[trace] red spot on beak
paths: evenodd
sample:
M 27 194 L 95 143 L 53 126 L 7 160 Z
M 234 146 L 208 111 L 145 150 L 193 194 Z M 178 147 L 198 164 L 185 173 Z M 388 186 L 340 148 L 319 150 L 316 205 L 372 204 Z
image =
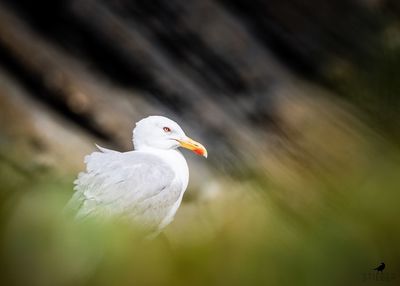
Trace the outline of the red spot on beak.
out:
M 197 155 L 204 156 L 205 152 L 204 149 L 198 148 L 193 150 Z

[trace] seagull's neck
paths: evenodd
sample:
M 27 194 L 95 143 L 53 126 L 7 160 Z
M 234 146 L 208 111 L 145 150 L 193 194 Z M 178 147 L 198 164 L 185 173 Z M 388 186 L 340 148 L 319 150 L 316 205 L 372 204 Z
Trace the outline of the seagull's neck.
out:
M 185 190 L 188 183 L 189 171 L 188 166 L 186 160 L 180 151 L 176 149 L 170 149 L 166 150 L 147 146 L 141 146 L 140 148 L 135 150 L 136 151 L 150 153 L 157 156 L 169 165 L 174 171 L 178 179 L 180 179 L 183 186 Z

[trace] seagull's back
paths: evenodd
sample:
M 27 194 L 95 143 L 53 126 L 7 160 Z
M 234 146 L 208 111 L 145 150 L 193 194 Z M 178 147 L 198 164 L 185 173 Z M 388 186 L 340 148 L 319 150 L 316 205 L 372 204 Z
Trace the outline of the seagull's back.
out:
M 99 147 L 100 151 L 86 156 L 85 161 L 87 168 L 85 172 L 80 173 L 77 179 L 74 183 L 76 192 L 69 205 L 77 209 L 77 218 L 83 218 L 93 216 L 114 216 L 130 219 L 152 231 L 158 231 L 171 222 L 175 213 L 178 208 L 187 185 L 187 179 L 176 171 L 176 166 L 167 160 L 160 154 L 140 151 L 120 152 Z M 181 156 L 179 152 L 174 150 L 177 154 L 168 154 L 174 156 Z M 187 167 L 185 160 L 183 164 Z

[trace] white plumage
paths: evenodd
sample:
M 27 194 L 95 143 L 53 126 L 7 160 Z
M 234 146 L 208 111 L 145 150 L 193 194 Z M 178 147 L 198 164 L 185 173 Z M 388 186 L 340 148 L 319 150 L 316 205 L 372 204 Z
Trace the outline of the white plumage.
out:
M 159 116 L 150 116 L 138 122 L 134 131 L 134 140 L 135 151 L 119 152 L 100 147 L 98 152 L 94 152 L 85 158 L 86 168 L 85 172 L 80 173 L 75 183 L 75 192 L 69 204 L 77 210 L 76 218 L 83 218 L 93 216 L 119 217 L 129 219 L 141 225 L 153 233 L 157 233 L 172 221 L 181 201 L 188 184 L 189 174 L 188 167 L 185 159 L 177 148 L 182 147 L 190 149 L 200 155 L 207 156 L 207 151 L 201 144 L 187 137 L 178 124 L 167 118 Z

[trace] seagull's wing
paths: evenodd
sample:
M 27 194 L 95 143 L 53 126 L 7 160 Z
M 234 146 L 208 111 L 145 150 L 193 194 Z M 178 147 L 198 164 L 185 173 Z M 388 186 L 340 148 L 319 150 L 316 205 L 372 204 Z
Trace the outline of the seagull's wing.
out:
M 101 152 L 95 152 L 85 157 L 88 170 L 79 174 L 78 178 L 75 182 L 75 193 L 69 205 L 78 209 L 76 217 L 81 218 L 96 215 L 115 215 L 130 218 L 149 228 L 157 228 L 168 215 L 174 205 L 179 199 L 182 189 L 180 183 L 174 180 L 175 174 L 170 167 L 155 155 L 135 151 L 123 153 L 103 148 L 99 148 Z

